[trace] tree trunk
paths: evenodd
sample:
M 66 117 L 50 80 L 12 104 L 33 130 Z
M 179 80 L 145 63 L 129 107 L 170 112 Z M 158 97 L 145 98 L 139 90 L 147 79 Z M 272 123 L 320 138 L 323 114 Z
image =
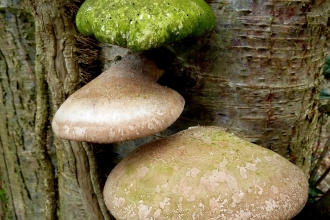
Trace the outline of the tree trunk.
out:
M 69 95 L 80 86 L 81 80 L 79 76 L 84 70 L 80 69 L 78 63 L 85 62 L 92 65 L 97 54 L 86 46 L 80 46 L 85 43 L 84 38 L 78 36 L 73 21 L 74 15 L 78 7 L 70 1 L 26 1 L 31 7 L 29 11 L 21 0 L 17 3 L 11 2 L 4 5 L 1 15 L 2 22 L 1 35 L 1 69 L 6 71 L 1 73 L 1 109 L 5 114 L 0 115 L 1 124 L 6 126 L 1 128 L 1 164 L 2 186 L 8 198 L 6 202 L 1 201 L 3 217 L 10 219 L 110 219 L 110 216 L 104 205 L 96 169 L 96 164 L 93 154 L 92 147 L 87 144 L 65 141 L 52 137 L 49 126 L 53 113 L 65 99 Z M 54 143 L 56 148 L 56 163 L 52 163 L 50 152 L 54 149 Z M 83 48 L 90 54 L 84 54 L 89 59 L 76 55 L 81 53 Z M 35 19 L 35 31 L 34 27 L 32 13 Z M 34 30 L 36 47 L 34 43 Z M 36 55 L 35 65 L 32 65 L 34 61 Z M 24 39 L 28 36 L 32 39 Z
M 7 195 L 1 202 L 3 209 L 2 217 L 9 219 L 52 219 L 55 215 L 56 199 L 55 201 L 54 175 L 50 158 L 49 156 L 50 150 L 46 145 L 46 129 L 48 125 L 47 118 L 48 116 L 47 111 L 41 112 L 48 107 L 47 93 L 41 94 L 37 92 L 44 86 L 42 78 L 35 74 L 34 67 L 35 46 L 34 39 L 34 29 L 33 16 L 25 6 L 22 1 L 8 1 L 1 6 L 0 23 L 0 68 L 1 72 L 0 107 L 1 111 L 0 118 L 0 166 L 2 181 L 3 192 Z
M 29 1 L 34 10 L 36 29 L 37 59 L 36 75 L 39 74 L 46 77 L 49 89 L 51 104 L 51 115 L 55 112 L 63 101 L 80 86 L 81 82 L 80 75 L 84 70 L 79 68 L 79 62 L 86 62 L 91 65 L 96 58 L 96 54 L 91 47 L 88 46 L 89 41 L 85 42 L 83 38 L 78 35 L 73 20 L 78 7 L 74 2 L 66 0 L 59 1 L 45 0 Z M 56 152 L 58 177 L 58 213 L 59 219 L 110 219 L 109 214 L 105 207 L 103 200 L 96 170 L 96 166 L 91 145 L 84 143 L 62 140 L 54 137 L 54 143 L 56 148 Z M 85 57 L 78 56 L 81 49 L 85 49 Z M 48 93 L 45 89 L 43 93 Z M 80 44 L 80 48 L 76 47 Z
M 186 106 L 182 116 L 166 133 L 172 133 L 190 126 L 201 125 L 218 125 L 227 128 L 251 141 L 278 152 L 302 168 L 307 175 L 309 169 L 310 149 L 316 122 L 319 76 L 323 64 L 324 52 L 325 30 L 328 19 L 326 15 L 330 3 L 326 0 L 309 0 L 299 1 L 271 0 L 258 1 L 248 0 L 208 0 L 217 17 L 217 27 L 208 35 L 198 39 L 188 39 L 176 44 L 152 51 L 157 63 L 167 70 L 160 82 L 177 90 L 186 98 Z M 109 154 L 114 147 L 121 154 L 123 149 L 107 145 L 97 145 L 61 140 L 53 136 L 50 127 L 51 118 L 62 102 L 83 84 L 83 79 L 90 77 L 86 73 L 96 71 L 88 68 L 96 66 L 97 53 L 93 40 L 80 36 L 77 32 L 74 23 L 74 16 L 82 0 L 26 0 L 26 4 L 21 1 L 0 1 L 0 69 L 1 73 L 0 106 L 0 218 L 17 219 L 111 219 L 104 205 L 102 194 L 103 182 L 112 165 Z M 104 65 L 110 65 L 117 56 L 124 56 L 129 52 L 112 46 L 108 47 L 98 44 L 103 47 L 100 53 L 108 55 L 102 59 Z M 141 141 L 123 143 L 130 147 L 141 144 Z
M 309 0 L 297 1 L 275 0 L 254 1 L 224 0 L 212 0 L 208 1 L 218 18 L 215 30 L 205 37 L 195 40 L 187 41 L 172 46 L 171 50 L 175 52 L 177 62 L 167 73 L 169 79 L 167 83 L 175 82 L 171 86 L 177 89 L 186 99 L 186 107 L 177 124 L 180 130 L 190 125 L 219 125 L 243 136 L 249 141 L 270 149 L 282 155 L 301 168 L 308 175 L 310 167 L 311 146 L 317 121 L 317 106 L 319 91 L 320 76 L 324 62 L 324 49 L 330 1 L 324 0 Z

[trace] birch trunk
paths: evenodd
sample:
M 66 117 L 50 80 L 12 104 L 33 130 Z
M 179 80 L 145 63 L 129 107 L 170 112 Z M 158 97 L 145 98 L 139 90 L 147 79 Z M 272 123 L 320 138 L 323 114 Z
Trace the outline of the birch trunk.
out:
M 301 168 L 308 175 L 310 164 L 311 146 L 317 120 L 317 108 L 319 92 L 320 75 L 324 64 L 325 48 L 329 7 L 330 2 L 325 0 L 299 0 L 295 1 L 281 0 L 266 0 L 260 1 L 244 0 L 213 0 L 208 2 L 212 7 L 217 17 L 217 25 L 214 31 L 207 36 L 196 41 L 192 40 L 172 46 L 171 50 L 175 52 L 177 62 L 168 72 L 168 82 L 182 94 L 186 100 L 186 106 L 182 116 L 177 124 L 179 129 L 192 125 L 219 125 L 243 136 L 249 141 L 270 149 L 282 155 Z

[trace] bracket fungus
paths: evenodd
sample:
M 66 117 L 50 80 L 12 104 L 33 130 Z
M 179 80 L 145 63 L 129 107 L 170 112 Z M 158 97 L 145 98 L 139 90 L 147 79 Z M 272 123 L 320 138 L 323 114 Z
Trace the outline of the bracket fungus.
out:
M 76 17 L 76 22 L 79 32 L 87 36 L 94 36 L 100 41 L 125 47 L 138 51 L 146 50 L 181 40 L 187 37 L 197 37 L 205 34 L 212 30 L 215 25 L 215 17 L 209 5 L 203 0 L 110 0 L 86 0 L 82 5 L 79 10 Z
M 122 160 L 112 171 L 108 177 L 104 190 L 104 196 L 107 207 L 117 220 L 177 219 L 198 219 L 202 220 L 223 219 L 290 219 L 300 211 L 306 202 L 308 194 L 308 184 L 303 172 L 297 167 L 281 156 L 272 151 L 250 143 L 224 131 L 218 127 L 194 127 L 163 139 L 151 142 L 138 148 Z
M 70 96 L 61 106 L 56 113 L 53 119 L 52 125 L 54 133 L 59 137 L 65 139 L 80 141 L 104 143 L 111 143 L 121 141 L 130 140 L 156 133 L 164 130 L 174 122 L 180 115 L 184 106 L 184 100 L 180 94 L 173 90 L 160 85 L 155 82 L 162 72 L 156 66 L 154 62 L 145 57 L 136 55 L 129 55 Z
M 52 126 L 55 134 L 61 138 L 71 140 L 104 143 L 109 143 L 134 139 L 163 131 L 177 119 L 183 110 L 184 100 L 179 94 L 168 88 L 158 85 L 153 76 L 161 74 L 153 62 L 139 55 L 133 55 L 125 58 L 69 97 L 62 105 L 56 113 L 53 119 Z M 215 17 L 210 7 L 202 0 L 155 0 L 151 1 L 129 0 L 85 0 L 76 16 L 76 25 L 80 33 L 87 36 L 95 36 L 97 40 L 129 48 L 138 51 L 147 50 L 180 40 L 187 37 L 195 37 L 203 35 L 212 30 L 215 24 Z

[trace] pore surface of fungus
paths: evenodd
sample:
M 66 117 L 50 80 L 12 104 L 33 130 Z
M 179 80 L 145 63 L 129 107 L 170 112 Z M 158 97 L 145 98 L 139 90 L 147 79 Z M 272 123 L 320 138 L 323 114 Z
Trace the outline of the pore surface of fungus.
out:
M 159 219 L 167 220 L 192 219 L 206 220 L 226 219 L 290 219 L 301 210 L 307 199 L 308 184 L 303 172 L 297 167 L 279 155 L 269 150 L 243 140 L 235 136 L 225 132 L 220 127 L 194 127 L 158 141 L 149 143 L 140 147 L 126 157 L 113 169 L 108 178 L 104 190 L 104 196 L 107 207 L 117 220 L 125 219 L 129 220 L 140 219 L 138 220 Z
M 104 143 L 109 143 L 134 139 L 156 133 L 164 130 L 174 122 L 180 115 L 184 106 L 184 100 L 180 94 L 169 88 L 160 85 L 155 82 L 162 72 L 156 66 L 153 62 L 145 57 L 134 55 L 128 55 L 122 60 L 70 96 L 61 106 L 54 116 L 52 124 L 54 133 L 61 138 L 71 140 Z
M 100 41 L 105 42 L 140 51 L 158 47 L 162 45 L 178 41 L 190 36 L 196 37 L 201 36 L 212 30 L 215 24 L 215 17 L 210 7 L 202 0 L 122 0 L 86 0 L 80 8 L 76 17 L 76 22 L 78 30 L 83 34 L 89 36 L 93 35 Z

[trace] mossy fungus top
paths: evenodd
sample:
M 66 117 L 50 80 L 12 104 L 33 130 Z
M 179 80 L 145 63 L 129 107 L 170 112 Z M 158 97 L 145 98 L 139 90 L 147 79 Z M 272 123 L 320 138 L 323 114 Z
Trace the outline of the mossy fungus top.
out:
M 190 36 L 195 37 L 201 36 L 212 30 L 215 24 L 215 17 L 210 7 L 202 0 L 147 0 L 143 1 L 139 0 L 86 0 L 78 11 L 76 18 L 77 29 L 84 35 L 89 36 L 94 36 L 100 41 L 109 43 L 132 49 L 136 51 L 147 50 L 178 41 Z

